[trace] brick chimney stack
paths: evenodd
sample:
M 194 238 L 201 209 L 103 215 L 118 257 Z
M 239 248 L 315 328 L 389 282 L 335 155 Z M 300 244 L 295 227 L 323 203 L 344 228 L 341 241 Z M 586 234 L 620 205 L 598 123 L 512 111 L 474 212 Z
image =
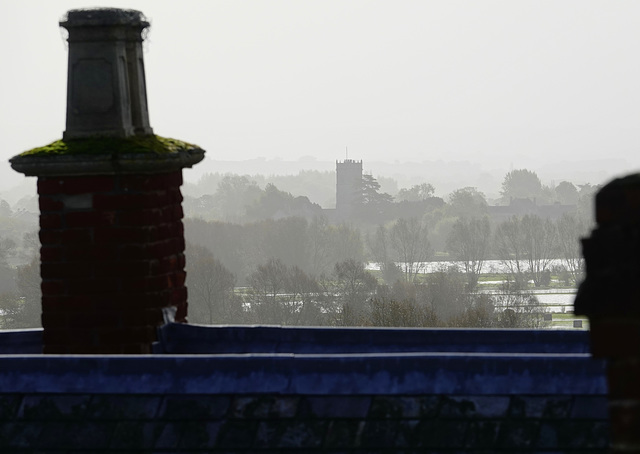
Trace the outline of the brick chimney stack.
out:
M 590 322 L 591 349 L 594 357 L 608 359 L 609 408 L 612 436 L 611 453 L 622 453 L 640 452 L 640 357 L 640 286 L 638 282 L 640 275 L 640 173 L 614 180 L 602 188 L 596 196 L 596 226 L 590 237 L 582 240 L 586 269 L 586 277 L 579 289 L 575 304 L 575 314 L 588 315 Z
M 141 32 L 149 25 L 139 11 L 110 9 L 70 10 L 61 25 L 69 31 L 69 63 L 66 130 L 62 140 L 23 153 L 10 160 L 12 167 L 28 176 L 37 176 L 40 212 L 43 341 L 45 353 L 151 353 L 157 327 L 169 321 L 186 322 L 187 302 L 181 196 L 182 170 L 204 159 L 204 151 L 195 145 L 153 135 L 147 109 Z

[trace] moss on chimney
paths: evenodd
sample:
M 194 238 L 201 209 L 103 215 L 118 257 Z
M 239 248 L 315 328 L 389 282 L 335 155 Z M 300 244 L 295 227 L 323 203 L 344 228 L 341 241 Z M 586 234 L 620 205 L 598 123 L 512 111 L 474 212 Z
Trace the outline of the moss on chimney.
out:
M 99 137 L 83 139 L 66 140 L 59 140 L 44 146 L 31 149 L 20 154 L 19 156 L 44 156 L 67 155 L 98 154 L 111 154 L 115 153 L 122 154 L 150 153 L 163 154 L 196 149 L 201 147 L 174 139 L 161 137 L 156 135 L 149 135 L 147 136 L 136 136 L 127 138 Z

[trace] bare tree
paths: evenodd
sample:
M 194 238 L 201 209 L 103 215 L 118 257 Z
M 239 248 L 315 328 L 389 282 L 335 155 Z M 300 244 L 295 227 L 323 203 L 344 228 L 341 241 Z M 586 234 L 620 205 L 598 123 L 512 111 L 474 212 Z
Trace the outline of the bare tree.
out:
M 255 320 L 260 323 L 271 323 L 289 325 L 315 325 L 322 324 L 326 313 L 324 309 L 327 303 L 326 294 L 316 280 L 306 274 L 303 270 L 296 266 L 287 267 L 278 259 L 270 259 L 266 264 L 258 266 L 248 279 L 250 286 L 248 297 Z
M 447 241 L 447 246 L 454 259 L 462 263 L 467 277 L 468 287 L 469 292 L 476 288 L 483 264 L 487 256 L 490 244 L 490 239 L 491 228 L 487 216 L 480 219 L 474 218 L 470 219 L 460 218 L 454 224 Z
M 410 282 L 414 282 L 419 274 L 424 270 L 427 261 L 430 257 L 432 253 L 428 236 L 428 230 L 426 224 L 415 218 L 406 219 L 402 218 L 397 220 L 391 228 L 390 236 L 391 244 L 396 256 L 396 261 L 401 263 L 401 267 L 404 274 L 405 281 Z
M 365 268 L 364 264 L 353 259 L 349 259 L 342 262 L 336 263 L 334 271 L 335 285 L 334 293 L 342 304 L 342 323 L 345 325 L 362 325 L 364 320 L 368 319 L 368 315 L 364 313 L 366 310 L 366 301 L 372 296 L 377 284 L 375 277 L 370 274 Z
M 525 278 L 528 277 L 532 279 L 536 287 L 548 285 L 550 280 L 550 266 L 555 254 L 556 240 L 556 228 L 549 219 L 543 219 L 536 215 L 526 215 L 519 219 L 515 216 L 497 226 L 495 236 L 495 248 L 499 258 L 504 265 L 508 267 L 516 282 L 522 289 L 526 286 Z
M 374 261 L 383 267 L 385 263 L 389 261 L 390 252 L 388 233 L 384 225 L 380 224 L 373 233 L 368 233 L 365 240 L 369 251 Z
M 359 229 L 345 223 L 338 224 L 330 229 L 330 239 L 332 260 L 334 264 L 340 262 L 351 259 L 360 262 L 364 260 L 363 242 Z
M 248 277 L 248 281 L 257 302 L 261 304 L 268 302 L 275 304 L 279 294 L 284 292 L 287 285 L 287 268 L 281 260 L 270 258 L 265 265 L 258 265 L 257 269 Z
M 417 303 L 414 299 L 397 300 L 392 298 L 375 298 L 370 301 L 371 309 L 371 324 L 374 326 L 397 327 L 432 327 L 437 325 L 438 319 L 433 309 L 426 305 Z
M 502 328 L 539 328 L 548 327 L 549 322 L 544 320 L 543 315 L 545 311 L 536 296 L 523 290 L 518 283 L 508 282 L 501 286 L 500 291 L 491 296 L 495 306 L 496 316 L 496 326 Z
M 556 223 L 558 243 L 559 249 L 562 255 L 562 261 L 576 283 L 581 279 L 584 271 L 584 263 L 580 248 L 580 236 L 587 234 L 587 223 L 575 214 L 564 214 Z
M 330 227 L 328 220 L 325 216 L 319 216 L 312 219 L 308 228 L 309 252 L 310 256 L 311 272 L 317 276 L 329 271 L 331 259 L 330 248 Z
M 236 277 L 220 261 L 216 260 L 211 252 L 203 247 L 188 244 L 187 253 L 187 283 L 189 291 L 189 320 L 196 323 L 215 324 L 241 321 L 241 306 L 234 294 L 234 289 L 236 282 Z
M 379 265 L 384 281 L 389 284 L 392 284 L 402 277 L 402 272 L 394 262 L 391 256 L 392 254 L 390 242 L 390 235 L 388 229 L 384 227 L 386 226 L 379 224 L 374 233 L 367 234 L 366 241 L 367 246 L 373 260 Z
M 468 293 L 465 288 L 465 279 L 461 272 L 455 267 L 443 267 L 436 271 L 429 273 L 426 278 L 426 283 L 416 286 L 417 300 L 433 310 L 439 319 L 445 322 L 458 313 L 463 310 L 467 302 Z
M 519 219 L 515 216 L 499 224 L 496 228 L 494 236 L 494 246 L 496 254 L 501 263 L 507 268 L 516 282 L 523 286 L 525 285 L 524 266 L 525 253 L 524 238 Z
M 286 312 L 288 322 L 292 324 L 301 325 L 319 325 L 324 324 L 326 318 L 325 314 L 329 313 L 328 302 L 325 293 L 316 280 L 299 268 L 294 266 L 288 270 L 288 280 L 286 300 L 281 303 L 285 305 L 282 311 Z
M 529 274 L 536 287 L 547 285 L 550 283 L 550 266 L 555 254 L 556 239 L 557 233 L 556 229 L 552 222 L 548 219 L 543 219 L 536 215 L 524 215 L 521 221 L 521 225 L 524 239 L 524 244 L 525 256 L 528 263 Z

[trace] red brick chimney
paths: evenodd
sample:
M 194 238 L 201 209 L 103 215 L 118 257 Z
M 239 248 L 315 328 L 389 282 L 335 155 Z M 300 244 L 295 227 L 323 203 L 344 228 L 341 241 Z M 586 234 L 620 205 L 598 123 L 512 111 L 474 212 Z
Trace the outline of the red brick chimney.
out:
M 589 316 L 590 322 L 591 349 L 594 357 L 608 359 L 609 409 L 612 433 L 611 453 L 640 452 L 640 286 L 638 280 L 640 276 L 640 173 L 615 180 L 603 187 L 596 196 L 596 227 L 589 238 L 583 239 L 583 252 L 586 264 L 586 280 L 581 284 L 575 303 L 575 313 Z
M 182 170 L 203 160 L 204 150 L 180 141 L 155 136 L 149 124 L 141 43 L 143 30 L 150 25 L 139 11 L 115 9 L 70 10 L 61 25 L 69 31 L 69 63 L 66 131 L 62 140 L 26 152 L 11 159 L 12 168 L 29 176 L 37 176 L 40 212 L 43 341 L 45 353 L 150 353 L 158 326 L 170 321 L 184 322 L 188 314 L 181 199 Z

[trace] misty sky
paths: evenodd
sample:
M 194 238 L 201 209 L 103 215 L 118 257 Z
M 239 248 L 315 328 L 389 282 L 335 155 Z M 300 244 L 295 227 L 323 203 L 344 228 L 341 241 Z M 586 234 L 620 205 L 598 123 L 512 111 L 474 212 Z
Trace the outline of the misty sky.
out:
M 465 160 L 517 168 L 548 162 L 568 165 L 565 161 L 622 160 L 630 172 L 640 169 L 640 1 L 474 1 L 330 0 L 132 1 L 0 0 L 3 63 L 0 75 L 0 106 L 3 162 L 19 152 L 61 138 L 65 119 L 67 50 L 58 22 L 66 10 L 85 6 L 115 6 L 142 10 L 152 23 L 145 54 L 151 124 L 157 134 L 197 143 L 207 150 L 209 158 L 219 160 L 269 159 L 333 161 L 344 157 L 347 145 L 350 157 L 367 161 L 402 161 Z M 20 177 L 5 164 L 0 169 L 1 187 Z

